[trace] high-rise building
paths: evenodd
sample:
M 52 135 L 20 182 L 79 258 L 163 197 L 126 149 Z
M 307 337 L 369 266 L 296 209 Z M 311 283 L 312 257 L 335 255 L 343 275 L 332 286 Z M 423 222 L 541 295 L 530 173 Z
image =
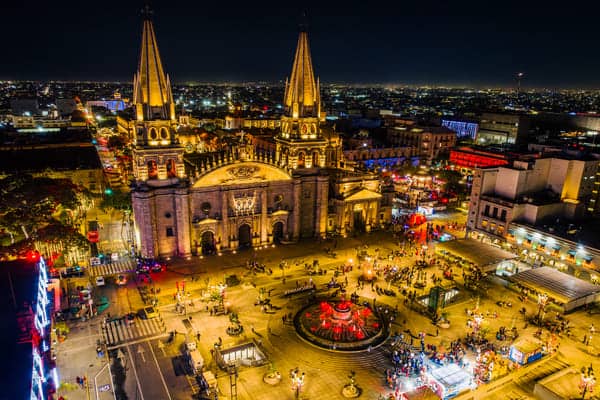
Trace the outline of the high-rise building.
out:
M 389 220 L 390 211 L 381 212 L 381 196 L 377 176 L 354 171 L 345 167 L 339 136 L 329 127 L 323 126 L 324 116 L 321 112 L 319 82 L 315 79 L 306 30 L 301 28 L 291 74 L 286 84 L 281 130 L 272 138 L 274 146 L 263 146 L 240 133 L 238 142 L 217 151 L 199 153 L 184 149 L 174 128 L 176 120 L 169 79 L 163 68 L 151 19 L 147 14 L 144 18 L 140 61 L 134 79 L 134 117 L 125 124 L 133 139 L 134 182 L 132 192 L 132 200 L 139 251 L 143 257 L 186 256 L 270 245 L 306 237 L 323 237 L 329 232 L 336 232 L 344 235 L 354 231 L 367 231 Z

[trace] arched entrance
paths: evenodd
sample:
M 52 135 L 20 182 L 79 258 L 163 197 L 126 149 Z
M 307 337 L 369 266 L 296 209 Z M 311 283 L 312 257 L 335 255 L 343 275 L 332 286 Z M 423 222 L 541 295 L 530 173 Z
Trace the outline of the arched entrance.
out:
M 354 232 L 357 233 L 363 233 L 366 231 L 366 227 L 363 209 L 362 205 L 358 204 L 356 204 L 353 209 L 353 216 L 354 222 L 353 220 Z
M 207 255 L 214 254 L 215 252 L 215 245 L 214 236 L 213 232 L 209 231 L 207 231 L 202 234 L 201 239 L 201 244 L 202 254 Z
M 239 248 L 250 248 L 252 245 L 251 227 L 248 224 L 244 224 L 239 227 L 238 232 L 238 243 Z
M 284 229 L 283 222 L 279 221 L 273 225 L 273 243 L 278 244 L 280 244 L 284 237 Z

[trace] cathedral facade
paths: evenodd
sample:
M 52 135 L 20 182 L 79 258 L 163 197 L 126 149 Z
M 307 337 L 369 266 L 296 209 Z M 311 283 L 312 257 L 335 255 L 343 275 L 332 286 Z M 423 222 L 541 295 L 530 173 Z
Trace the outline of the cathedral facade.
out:
M 132 186 L 132 203 L 136 226 L 136 244 L 143 257 L 187 257 L 193 254 L 209 254 L 297 241 L 302 238 L 323 237 L 330 233 L 345 235 L 357 232 L 366 232 L 390 220 L 390 212 L 381 207 L 380 183 L 377 176 L 354 171 L 344 164 L 340 138 L 331 128 L 324 126 L 324 114 L 321 110 L 319 81 L 315 79 L 306 29 L 300 31 L 291 74 L 286 84 L 281 128 L 273 139 L 275 145 L 267 149 L 242 141 L 223 150 L 196 154 L 186 152 L 177 138 L 175 108 L 168 75 L 164 72 L 151 19 L 146 15 L 143 24 L 142 42 L 139 65 L 134 78 L 134 116 L 128 124 L 133 147 L 134 179 Z

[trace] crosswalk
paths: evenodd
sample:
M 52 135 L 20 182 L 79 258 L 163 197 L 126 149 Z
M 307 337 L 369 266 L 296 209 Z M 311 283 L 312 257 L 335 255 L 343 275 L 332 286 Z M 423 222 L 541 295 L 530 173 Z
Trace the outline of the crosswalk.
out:
M 159 318 L 147 319 L 142 319 L 136 318 L 133 323 L 129 323 L 125 319 L 119 320 L 114 320 L 104 324 L 102 328 L 102 332 L 105 343 L 110 348 L 130 342 L 149 337 L 157 336 L 166 332 L 166 328 L 163 321 Z
M 108 276 L 121 274 L 135 271 L 135 262 L 132 260 L 120 260 L 118 261 L 114 261 L 110 264 L 105 264 L 93 266 L 89 266 L 89 274 L 94 277 L 97 276 Z

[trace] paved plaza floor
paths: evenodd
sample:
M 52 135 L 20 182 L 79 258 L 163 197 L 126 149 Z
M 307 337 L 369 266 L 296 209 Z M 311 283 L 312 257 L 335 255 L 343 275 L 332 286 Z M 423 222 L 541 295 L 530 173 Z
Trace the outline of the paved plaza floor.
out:
M 343 399 L 341 392 L 351 371 L 356 372 L 356 384 L 362 388 L 362 399 L 376 399 L 391 392 L 385 381 L 385 370 L 391 367 L 389 343 L 357 353 L 346 353 L 319 349 L 298 337 L 292 324 L 282 317 L 295 313 L 306 303 L 308 295 L 284 296 L 285 291 L 312 280 L 320 290 L 318 296 L 330 296 L 334 290 L 325 290 L 326 283 L 332 278 L 334 269 L 353 260 L 355 267 L 348 275 L 348 293 L 356 292 L 363 299 L 398 310 L 398 315 L 391 325 L 392 333 L 416 334 L 426 332 L 426 343 L 446 347 L 454 340 L 465 337 L 468 332 L 466 310 L 478 309 L 485 317 L 485 325 L 491 340 L 500 326 L 517 328 L 521 337 L 532 337 L 538 328 L 530 325 L 518 311 L 523 306 L 531 316 L 539 310 L 534 302 L 522 303 L 515 292 L 493 282 L 486 281 L 487 288 L 478 294 L 465 294 L 459 303 L 447 306 L 444 311 L 451 323 L 448 329 L 436 327 L 429 318 L 406 307 L 399 288 L 394 288 L 397 296 L 380 296 L 368 285 L 356 290 L 357 279 L 363 272 L 356 265 L 357 250 L 365 250 L 371 255 L 385 255 L 401 247 L 389 232 L 377 232 L 361 237 L 303 241 L 297 244 L 256 249 L 218 256 L 195 257 L 190 260 L 171 260 L 168 271 L 153 275 L 153 282 L 136 282 L 133 278 L 125 288 L 110 287 L 102 290 L 113 300 L 108 312 L 114 316 L 136 311 L 144 306 L 138 287 L 144 286 L 153 288 L 164 330 L 158 329 L 138 338 L 131 332 L 142 332 L 147 326 L 111 334 L 111 344 L 120 350 L 127 361 L 125 388 L 129 398 L 145 398 L 188 399 L 198 388 L 193 379 L 181 372 L 184 341 L 198 340 L 199 349 L 205 361 L 205 368 L 216 375 L 219 388 L 219 399 L 233 399 L 230 376 L 217 367 L 211 351 L 220 340 L 224 349 L 241 343 L 256 342 L 282 376 L 281 382 L 273 387 L 262 380 L 270 365 L 239 368 L 235 389 L 238 400 L 294 399 L 297 393 L 292 389 L 289 371 L 296 368 L 305 373 L 306 379 L 298 397 L 304 399 Z M 57 360 L 62 380 L 74 383 L 76 376 L 86 375 L 89 388 L 66 387 L 62 392 L 67 400 L 95 398 L 97 386 L 113 385 L 106 370 L 107 357 L 97 357 L 96 340 L 106 341 L 102 333 L 103 315 L 88 321 L 74 323 L 66 341 L 58 344 Z M 597 316 L 579 311 L 568 316 L 572 323 L 571 338 L 564 337 L 561 342 L 562 357 L 576 366 L 591 360 L 598 351 L 597 345 L 584 346 L 581 340 Z M 230 274 L 241 278 L 241 284 L 226 289 L 226 302 L 230 311 L 238 314 L 245 333 L 239 336 L 230 336 L 225 332 L 230 323 L 227 315 L 211 315 L 210 309 L 213 304 L 206 301 L 209 288 L 223 282 Z M 174 294 L 183 282 L 190 296 L 184 313 L 175 307 Z M 271 303 L 277 308 L 267 314 L 256 303 L 262 289 L 270 294 Z M 328 272 L 324 275 L 308 276 L 304 264 L 312 264 L 314 259 Z M 247 261 L 255 261 L 273 270 L 273 274 L 253 273 L 247 268 Z M 412 266 L 417 259 L 408 255 L 395 263 L 401 266 Z M 191 322 L 192 331 L 201 335 L 187 338 L 184 318 Z M 521 386 L 514 386 L 509 390 L 520 396 L 528 396 Z M 112 398 L 112 391 L 98 393 L 98 399 Z M 512 308 L 497 306 L 500 300 L 513 303 Z M 177 331 L 173 341 L 165 345 L 170 331 Z M 442 272 L 431 267 L 426 270 L 426 276 Z M 336 253 L 335 259 L 325 252 L 327 248 Z M 287 268 L 279 269 L 282 260 L 286 262 Z M 428 287 L 417 291 L 428 293 Z M 497 392 L 487 396 L 493 399 Z

